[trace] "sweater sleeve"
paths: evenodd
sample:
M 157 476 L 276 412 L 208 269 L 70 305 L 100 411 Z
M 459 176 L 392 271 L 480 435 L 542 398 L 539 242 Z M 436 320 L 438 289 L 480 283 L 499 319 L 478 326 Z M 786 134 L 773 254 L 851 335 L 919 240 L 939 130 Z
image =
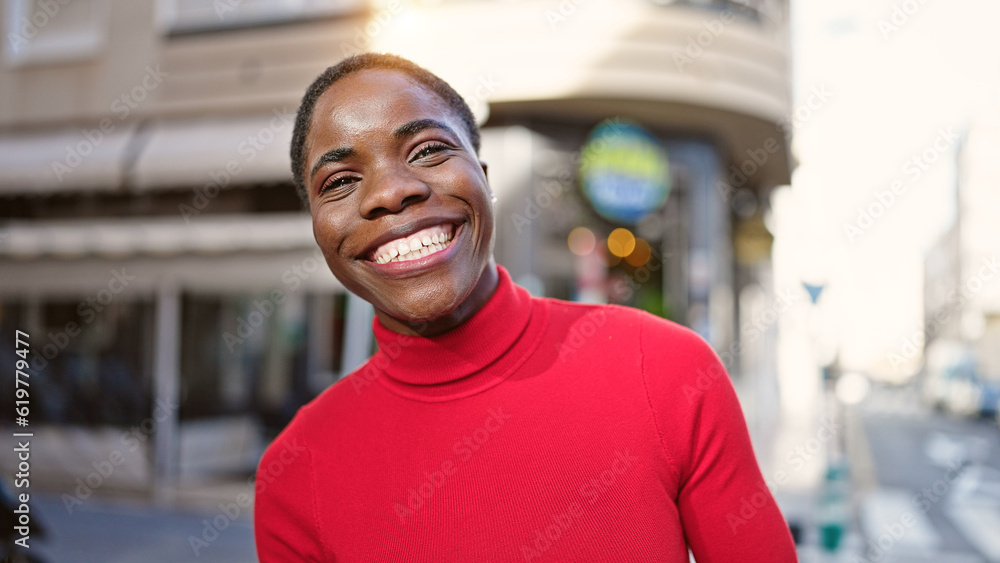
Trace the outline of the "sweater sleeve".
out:
M 327 561 L 320 542 L 312 458 L 304 437 L 299 436 L 293 431 L 294 422 L 268 447 L 259 464 L 255 483 L 254 532 L 258 558 L 261 563 L 312 562 Z
M 797 561 L 796 551 L 787 525 L 762 476 L 752 448 L 744 417 L 734 389 L 722 363 L 707 343 L 690 329 L 652 317 L 644 317 L 640 331 L 643 360 L 643 375 L 651 407 L 665 456 L 672 465 L 676 479 L 676 500 L 688 545 L 699 563 L 742 561 L 746 563 L 780 563 Z

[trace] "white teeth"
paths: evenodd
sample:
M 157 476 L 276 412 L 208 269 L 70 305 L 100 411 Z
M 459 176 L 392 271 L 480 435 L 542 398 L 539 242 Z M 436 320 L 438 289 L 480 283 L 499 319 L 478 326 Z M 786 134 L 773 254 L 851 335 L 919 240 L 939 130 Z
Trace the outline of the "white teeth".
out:
M 420 231 L 404 238 L 387 243 L 375 251 L 372 259 L 377 263 L 382 264 L 393 262 L 414 260 L 445 249 L 453 238 L 452 225 L 440 225 Z

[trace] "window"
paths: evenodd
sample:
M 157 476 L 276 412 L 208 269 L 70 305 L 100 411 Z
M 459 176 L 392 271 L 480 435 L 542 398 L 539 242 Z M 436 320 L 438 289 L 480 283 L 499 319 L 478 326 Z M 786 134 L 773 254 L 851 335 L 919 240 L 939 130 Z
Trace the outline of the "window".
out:
M 327 295 L 286 292 L 278 290 L 253 294 L 185 294 L 182 309 L 179 418 L 182 422 L 236 415 L 255 414 L 270 428 L 280 431 L 301 406 L 336 380 L 341 361 L 346 294 Z
M 654 4 L 663 5 L 683 5 L 719 11 L 731 12 L 737 16 L 750 21 L 760 22 L 763 15 L 773 18 L 776 14 L 775 10 L 781 7 L 773 0 L 651 0 Z
M 138 424 L 150 414 L 152 384 L 150 368 L 152 355 L 153 304 L 150 300 L 112 302 L 106 305 L 71 299 L 53 299 L 42 301 L 0 301 L 0 327 L 5 335 L 19 329 L 30 333 L 31 423 L 94 426 L 111 425 L 123 427 Z M 13 422 L 13 392 L 0 393 L 1 421 Z M 0 357 L 8 367 L 14 365 L 13 340 L 8 338 L 0 343 Z M 13 389 L 14 369 L 6 369 L 0 376 L 4 389 Z
M 4 5 L 5 38 L 4 51 L 5 60 L 12 66 L 66 62 L 91 59 L 101 52 L 107 43 L 109 14 L 108 0 L 8 0 Z
M 226 29 L 251 27 L 321 17 L 340 16 L 354 13 L 367 8 L 367 0 L 161 0 L 159 4 L 159 19 L 162 27 L 168 34 L 179 34 Z

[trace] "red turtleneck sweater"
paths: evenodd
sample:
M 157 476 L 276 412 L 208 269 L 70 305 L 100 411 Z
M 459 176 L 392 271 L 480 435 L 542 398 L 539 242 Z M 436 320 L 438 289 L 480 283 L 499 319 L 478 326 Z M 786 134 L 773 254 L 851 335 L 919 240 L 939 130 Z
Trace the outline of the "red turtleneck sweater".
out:
M 699 562 L 784 562 L 797 560 L 789 531 L 759 471 L 735 392 L 716 355 L 700 337 L 686 328 L 634 309 L 533 298 L 500 268 L 499 288 L 483 308 L 459 328 L 434 338 L 407 337 L 373 324 L 380 350 L 361 368 L 334 385 L 302 409 L 265 453 L 258 470 L 254 532 L 262 563 L 321 562 L 688 562 L 688 547 Z

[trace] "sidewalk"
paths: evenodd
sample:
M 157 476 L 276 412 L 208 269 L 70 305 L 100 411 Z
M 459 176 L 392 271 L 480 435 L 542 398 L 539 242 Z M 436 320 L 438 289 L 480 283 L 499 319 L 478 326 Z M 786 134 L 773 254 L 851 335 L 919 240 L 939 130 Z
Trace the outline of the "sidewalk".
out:
M 50 495 L 32 495 L 32 511 L 49 532 L 46 539 L 31 538 L 31 552 L 47 563 L 177 563 L 199 561 L 218 563 L 253 563 L 257 561 L 254 546 L 250 510 L 243 510 L 233 520 L 224 515 L 220 509 L 204 513 L 182 510 L 162 510 L 138 503 L 116 503 L 91 499 L 69 513 L 59 497 Z M 210 528 L 214 533 L 205 534 L 207 520 L 217 522 L 218 528 Z

